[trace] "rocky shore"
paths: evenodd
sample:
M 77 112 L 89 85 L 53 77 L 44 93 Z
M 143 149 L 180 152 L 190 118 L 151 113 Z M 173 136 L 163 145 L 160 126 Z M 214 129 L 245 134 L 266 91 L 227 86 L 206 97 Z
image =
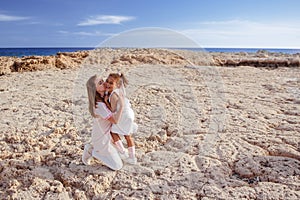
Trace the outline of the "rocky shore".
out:
M 21 58 L 17 57 L 0 57 L 0 75 L 4 75 L 13 72 L 17 72 L 34 71 L 48 69 L 59 69 L 78 68 L 84 60 L 92 54 L 100 55 L 100 57 L 93 61 L 102 65 L 125 65 L 148 64 L 178 65 L 189 64 L 193 63 L 194 65 L 205 66 L 228 66 L 232 67 L 241 66 L 247 66 L 273 68 L 282 67 L 300 67 L 300 53 L 295 54 L 272 53 L 265 51 L 259 51 L 256 53 L 247 53 L 243 52 L 237 53 L 217 53 L 197 52 L 178 50 L 156 49 L 96 49 L 96 50 L 65 53 L 58 53 L 54 56 L 25 56 Z
M 81 199 L 202 199 L 206 200 L 221 199 L 255 199 L 259 200 L 272 199 L 283 199 L 296 200 L 300 199 L 300 81 L 299 54 L 290 55 L 265 52 L 249 53 L 212 53 L 154 49 L 100 49 L 95 51 L 60 53 L 55 56 L 0 57 L 0 110 L 1 114 L 0 131 L 0 199 Z M 121 171 L 112 171 L 93 159 L 91 166 L 85 166 L 81 159 L 84 144 L 90 139 L 91 125 L 91 118 L 88 113 L 85 83 L 88 77 L 97 73 L 105 78 L 109 73 L 123 71 L 129 80 L 129 85 L 126 90 L 136 116 L 139 130 L 135 136 L 138 164 L 134 165 L 125 164 Z

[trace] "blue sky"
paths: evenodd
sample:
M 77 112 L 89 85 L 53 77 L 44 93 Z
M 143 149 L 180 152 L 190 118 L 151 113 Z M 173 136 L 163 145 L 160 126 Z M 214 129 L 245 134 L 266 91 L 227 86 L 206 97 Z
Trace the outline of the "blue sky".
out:
M 124 33 L 151 27 L 167 30 L 186 37 L 203 47 L 238 47 L 269 48 L 300 48 L 300 16 L 299 12 L 300 4 L 299 0 L 204 0 L 103 0 L 28 0 L 24 1 L 18 0 L 1 1 L 0 12 L 0 47 L 94 47 L 106 41 L 111 40 Z M 155 36 L 146 38 L 151 41 L 160 42 L 160 37 Z

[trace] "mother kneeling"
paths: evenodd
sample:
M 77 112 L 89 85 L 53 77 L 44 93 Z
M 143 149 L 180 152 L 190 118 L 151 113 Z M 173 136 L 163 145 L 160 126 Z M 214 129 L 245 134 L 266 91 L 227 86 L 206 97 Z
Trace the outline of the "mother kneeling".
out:
M 120 100 L 120 109 L 113 113 L 108 109 L 105 103 L 104 97 L 106 88 L 103 79 L 94 75 L 88 80 L 86 85 L 88 94 L 89 106 L 89 111 L 93 118 L 92 137 L 91 144 L 85 144 L 82 160 L 84 164 L 88 165 L 92 157 L 96 158 L 108 167 L 114 170 L 118 170 L 122 168 L 123 163 L 117 151 L 113 145 L 111 136 L 110 132 L 112 123 L 117 123 L 121 116 L 124 105 L 123 98 L 119 98 Z

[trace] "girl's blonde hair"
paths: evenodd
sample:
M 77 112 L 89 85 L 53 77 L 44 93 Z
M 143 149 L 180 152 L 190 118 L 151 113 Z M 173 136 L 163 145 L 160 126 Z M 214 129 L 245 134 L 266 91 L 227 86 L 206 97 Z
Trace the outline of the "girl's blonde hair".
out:
M 110 73 L 108 77 L 112 77 L 114 80 L 115 82 L 116 80 L 117 85 L 120 85 L 122 79 L 124 86 L 125 88 L 128 84 L 129 83 L 127 79 L 123 73 Z
M 95 76 L 90 77 L 86 84 L 88 96 L 89 106 L 89 110 L 90 114 L 94 117 L 96 117 L 95 111 L 94 113 L 95 107 L 97 102 L 102 101 L 103 103 L 103 99 L 100 95 L 96 90 L 96 86 L 95 81 L 97 77 L 97 75 L 93 75 Z

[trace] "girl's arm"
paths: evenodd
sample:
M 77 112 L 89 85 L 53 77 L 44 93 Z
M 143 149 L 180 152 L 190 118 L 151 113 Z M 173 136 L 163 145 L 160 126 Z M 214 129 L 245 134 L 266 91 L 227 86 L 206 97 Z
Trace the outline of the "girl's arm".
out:
M 117 104 L 119 99 L 120 99 L 118 95 L 115 93 L 113 93 L 110 99 L 111 111 L 114 112 L 117 110 Z
M 115 104 L 114 107 L 115 105 L 114 109 L 116 109 L 117 106 L 116 106 L 119 102 L 120 106 L 119 110 L 118 110 L 115 112 L 113 114 L 108 120 L 112 123 L 114 124 L 118 123 L 119 120 L 121 116 L 124 106 L 124 98 L 120 97 L 122 98 L 118 98 L 118 96 L 117 95 L 113 95 L 111 99 L 112 104 L 113 105 L 113 98 L 116 102 L 114 104 Z M 117 98 L 116 100 L 113 96 L 116 96 Z M 113 109 L 113 107 L 112 105 L 112 109 Z

